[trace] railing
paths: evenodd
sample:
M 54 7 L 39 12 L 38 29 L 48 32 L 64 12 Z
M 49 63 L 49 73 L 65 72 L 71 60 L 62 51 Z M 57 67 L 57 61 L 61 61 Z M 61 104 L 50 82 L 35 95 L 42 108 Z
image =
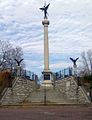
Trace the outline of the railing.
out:
M 56 80 L 62 79 L 68 77 L 73 76 L 73 69 L 69 67 L 69 68 L 64 69 L 59 71 L 55 73 L 54 74 L 56 78 Z
M 38 77 L 34 72 L 26 70 L 27 69 L 21 69 L 21 73 L 20 76 L 27 79 L 32 80 L 36 80 Z M 13 75 L 16 76 L 17 76 L 17 70 L 15 68 L 13 71 Z
M 38 75 L 37 75 L 33 72 L 27 70 L 23 70 L 21 76 L 22 76 L 30 80 L 37 80 L 38 79 Z

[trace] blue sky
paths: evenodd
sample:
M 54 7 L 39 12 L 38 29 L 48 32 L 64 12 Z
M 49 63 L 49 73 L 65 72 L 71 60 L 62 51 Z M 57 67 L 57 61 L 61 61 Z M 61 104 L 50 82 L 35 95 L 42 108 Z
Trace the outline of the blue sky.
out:
M 48 10 L 49 15 L 48 17 L 50 21 L 49 30 L 49 40 L 50 60 L 50 69 L 53 71 L 58 71 L 62 69 L 73 65 L 72 64 L 68 57 L 79 57 L 81 52 L 83 51 L 87 51 L 88 49 L 92 49 L 92 0 L 46 0 L 47 4 L 50 3 L 50 6 Z M 37 74 L 42 72 L 43 70 L 43 41 L 44 36 L 43 35 L 43 27 L 42 25 L 43 15 L 42 11 L 39 10 L 40 7 L 42 7 L 45 1 L 43 0 L 0 0 L 0 39 L 10 41 L 13 45 L 17 45 L 22 47 L 24 54 L 25 61 L 26 65 L 26 68 L 37 73 Z

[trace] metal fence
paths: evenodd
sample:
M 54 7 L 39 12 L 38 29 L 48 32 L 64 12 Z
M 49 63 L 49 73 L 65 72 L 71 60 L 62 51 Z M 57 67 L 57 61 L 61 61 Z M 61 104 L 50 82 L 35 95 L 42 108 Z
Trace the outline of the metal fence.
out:
M 69 67 L 69 68 L 64 69 L 54 73 L 56 78 L 56 80 L 62 79 L 73 75 L 73 69 Z
M 20 76 L 30 80 L 37 80 L 38 79 L 38 75 L 37 75 L 33 72 L 29 71 L 25 69 L 21 69 L 21 73 Z M 12 75 L 15 76 L 17 76 L 17 69 L 13 69 L 12 71 Z

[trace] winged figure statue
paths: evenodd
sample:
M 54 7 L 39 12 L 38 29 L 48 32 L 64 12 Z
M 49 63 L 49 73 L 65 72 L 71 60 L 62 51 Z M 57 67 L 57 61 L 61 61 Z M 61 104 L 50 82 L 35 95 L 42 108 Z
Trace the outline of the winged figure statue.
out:
M 50 2 L 47 6 L 46 4 L 41 8 L 39 9 L 43 11 L 44 11 L 44 19 L 47 19 L 47 16 L 48 12 L 47 11 L 50 4 Z

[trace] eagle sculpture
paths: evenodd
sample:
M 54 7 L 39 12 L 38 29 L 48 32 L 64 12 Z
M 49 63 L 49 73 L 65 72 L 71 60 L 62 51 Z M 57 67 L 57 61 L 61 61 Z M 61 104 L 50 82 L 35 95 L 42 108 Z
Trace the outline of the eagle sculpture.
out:
M 20 64 L 23 60 L 24 59 L 19 60 L 15 59 L 16 63 L 17 61 L 18 66 L 20 66 Z
M 74 63 L 72 64 L 76 65 L 76 61 L 80 58 L 79 57 L 75 59 L 74 59 L 70 57 L 70 60 Z

